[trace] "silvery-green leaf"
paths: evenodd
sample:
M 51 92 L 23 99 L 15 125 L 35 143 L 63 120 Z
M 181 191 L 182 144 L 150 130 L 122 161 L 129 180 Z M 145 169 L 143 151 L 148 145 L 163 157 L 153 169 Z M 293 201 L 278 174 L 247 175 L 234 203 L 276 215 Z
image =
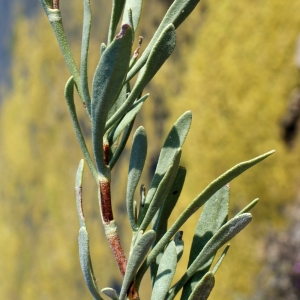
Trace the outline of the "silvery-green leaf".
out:
M 164 30 L 161 35 L 152 49 L 146 64 L 140 72 L 134 87 L 126 100 L 123 104 L 118 110 L 108 121 L 106 125 L 106 129 L 108 129 L 117 122 L 125 115 L 132 105 L 136 99 L 140 96 L 142 92 L 145 87 L 154 76 L 163 64 L 169 57 L 173 51 L 175 47 L 176 41 L 176 35 L 174 26 L 170 23 Z
M 113 40 L 114 36 L 116 33 L 116 29 L 119 22 L 120 18 L 121 17 L 125 2 L 125 0 L 113 0 L 112 10 L 109 28 L 108 39 L 108 46 Z
M 146 159 L 147 151 L 147 138 L 145 130 L 141 125 L 136 131 L 133 138 L 132 149 L 130 159 L 128 177 L 127 185 L 126 200 L 127 212 L 132 230 L 137 230 L 136 218 L 134 212 L 133 206 L 134 196 L 135 191 L 141 176 L 144 165 Z
M 110 299 L 115 300 L 119 300 L 119 299 L 115 290 L 111 288 L 104 288 L 100 291 L 104 294 L 110 298 Z
M 87 66 L 88 60 L 89 42 L 90 38 L 91 24 L 92 17 L 91 12 L 90 0 L 83 0 L 84 6 L 83 28 L 82 39 L 81 56 L 80 75 L 84 100 L 86 104 L 89 114 L 91 114 L 91 101 L 88 84 L 88 70 Z
M 229 198 L 229 194 L 230 190 L 229 185 L 225 185 L 210 198 L 205 204 L 202 212 L 196 227 L 191 248 L 188 265 L 189 266 L 191 265 L 206 244 L 219 229 L 227 220 L 228 216 Z M 197 284 L 201 279 L 208 271 L 213 258 L 209 259 L 210 263 L 206 265 L 206 268 L 197 271 L 189 280 L 184 286 L 182 294 L 181 299 L 187 299 L 194 289 Z
M 78 241 L 79 245 L 79 251 L 80 263 L 83 275 L 87 285 L 91 293 L 96 300 L 103 300 L 103 299 L 100 295 L 98 289 L 93 272 L 90 256 L 89 247 L 89 241 L 88 234 L 85 227 L 84 226 L 80 228 L 79 233 Z
M 145 203 L 143 210 L 139 216 L 138 224 L 140 224 L 139 229 L 145 231 L 148 226 L 152 220 L 158 210 L 167 196 L 173 182 L 177 173 L 180 161 L 181 153 L 181 148 L 179 148 L 176 153 L 174 153 L 173 159 L 170 163 L 169 167 L 167 171 L 164 175 L 157 188 L 150 204 L 146 202 Z M 147 202 L 147 196 L 146 199 Z
M 118 96 L 122 86 L 123 81 L 129 65 L 131 49 L 132 30 L 129 25 L 126 24 L 122 26 L 121 34 L 117 35 L 110 45 L 105 50 L 101 57 L 94 76 L 92 94 L 92 132 L 93 148 L 98 172 L 107 178 L 108 169 L 104 161 L 103 142 L 103 138 L 105 131 L 105 125 L 109 110 Z
M 161 181 L 164 176 L 165 175 L 179 148 L 181 148 L 185 140 L 191 125 L 192 115 L 190 111 L 187 111 L 176 121 L 168 135 L 162 148 L 154 175 L 152 180 L 151 185 L 146 197 L 145 204 L 146 209 L 151 202 Z
M 179 166 L 177 173 L 169 192 L 168 195 L 159 210 L 156 218 L 154 221 L 153 229 L 156 231 L 157 236 L 157 240 L 159 240 L 165 233 L 167 229 L 167 226 L 169 218 L 177 202 L 182 190 L 184 184 L 186 173 L 186 169 L 183 167 Z
M 134 32 L 136 31 L 140 18 L 142 7 L 142 0 L 126 0 L 123 17 L 123 19 L 122 23 L 127 23 L 129 22 L 128 17 L 128 12 L 130 8 L 132 12 L 132 17 Z
M 163 202 L 152 221 L 153 225 L 153 229 L 155 230 L 157 236 L 156 243 L 159 242 L 160 238 L 164 235 L 167 230 L 167 226 L 169 218 L 176 204 L 182 190 L 186 174 L 186 169 L 179 166 L 176 176 L 169 191 L 168 195 Z M 150 265 L 150 270 L 152 281 L 155 277 L 157 272 L 158 266 L 158 259 Z
M 168 24 L 173 24 L 177 28 L 186 18 L 194 9 L 200 0 L 175 0 L 170 7 L 159 26 L 153 37 L 148 45 L 144 51 L 141 57 L 130 71 L 127 76 L 126 81 L 131 80 L 134 76 L 142 67 L 145 64 L 152 49 L 162 32 Z
M 135 102 L 131 109 L 130 109 L 124 117 L 116 127 L 111 133 L 109 139 L 110 144 L 113 144 L 119 137 L 129 123 L 135 118 L 137 114 L 140 110 L 146 99 L 148 98 L 149 94 L 147 94 L 142 97 L 142 98 Z
M 252 218 L 251 214 L 247 213 L 233 218 L 220 228 L 217 232 L 207 243 L 190 266 L 182 277 L 170 290 L 168 294 L 168 300 L 173 299 L 175 296 L 191 277 L 217 252 L 217 250 L 230 240 L 243 229 L 251 222 Z
M 126 294 L 133 280 L 140 265 L 145 258 L 151 246 L 155 240 L 156 236 L 155 232 L 152 230 L 148 230 L 150 231 L 145 232 L 137 241 L 132 250 L 131 255 L 128 260 L 126 271 L 123 281 L 119 298 L 120 300 L 124 300 L 126 298 Z
M 215 284 L 215 280 L 214 275 L 212 272 L 208 272 L 196 286 L 192 293 L 188 299 L 189 300 L 207 300 Z
M 270 151 L 266 153 L 255 158 L 251 160 L 240 163 L 235 166 L 224 173 L 208 185 L 192 202 L 183 212 L 179 217 L 155 246 L 149 254 L 147 258 L 139 270 L 137 275 L 136 280 L 137 287 L 139 287 L 141 280 L 146 272 L 150 265 L 161 252 L 172 237 L 189 218 L 193 214 L 217 191 L 223 186 L 250 168 L 263 160 L 269 156 L 274 153 L 274 151 Z
M 97 172 L 85 142 L 77 116 L 76 108 L 74 102 L 74 81 L 73 77 L 70 77 L 66 84 L 64 94 L 72 120 L 75 131 L 76 136 L 80 146 L 81 150 L 89 168 L 96 181 L 97 179 Z
M 160 261 L 152 293 L 151 300 L 164 300 L 170 286 L 176 270 L 177 262 L 177 255 L 175 243 L 172 240 L 167 247 Z
M 76 204 L 78 215 L 80 226 L 81 227 L 85 226 L 85 221 L 83 212 L 82 201 L 82 182 L 84 166 L 84 161 L 85 160 L 81 159 L 77 170 L 76 177 L 75 185 L 76 197 Z

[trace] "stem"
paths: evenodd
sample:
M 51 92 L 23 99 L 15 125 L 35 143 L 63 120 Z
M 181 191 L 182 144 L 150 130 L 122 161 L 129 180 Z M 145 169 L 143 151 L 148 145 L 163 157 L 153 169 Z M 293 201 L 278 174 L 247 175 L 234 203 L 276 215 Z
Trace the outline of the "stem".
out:
M 117 231 L 117 227 L 114 219 L 113 214 L 111 202 L 111 197 L 110 178 L 106 178 L 100 177 L 99 184 L 100 208 L 101 215 L 103 224 L 105 231 L 106 236 L 114 256 L 119 269 L 121 273 L 122 277 L 124 277 L 126 271 L 127 261 L 121 242 L 119 235 Z M 109 146 L 105 142 L 103 146 L 104 150 L 104 160 L 106 164 L 108 164 L 108 160 Z

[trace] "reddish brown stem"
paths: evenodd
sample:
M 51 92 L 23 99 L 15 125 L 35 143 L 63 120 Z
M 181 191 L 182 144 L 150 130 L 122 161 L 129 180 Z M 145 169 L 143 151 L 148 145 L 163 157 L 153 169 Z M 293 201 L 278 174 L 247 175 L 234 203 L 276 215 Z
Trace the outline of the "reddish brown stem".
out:
M 112 234 L 107 235 L 108 240 L 110 245 L 110 247 L 113 253 L 122 277 L 124 277 L 126 270 L 127 264 L 127 260 L 124 253 L 119 236 L 116 231 Z
M 101 202 L 101 206 L 102 218 L 106 231 L 107 238 L 109 243 L 120 271 L 123 277 L 124 277 L 126 270 L 127 262 L 121 242 L 114 223 L 112 208 L 111 204 L 110 181 L 100 181 L 99 184 L 100 188 Z
M 105 182 L 101 182 L 100 180 L 99 184 L 100 188 L 101 202 L 101 207 L 103 222 L 107 224 L 108 224 L 114 219 L 112 210 L 111 201 L 110 183 L 109 181 Z
M 105 179 L 99 179 L 99 185 L 101 200 L 100 207 L 101 205 L 101 211 L 102 219 L 105 229 L 106 235 L 117 264 L 122 275 L 124 277 L 126 270 L 127 264 L 127 260 L 125 256 L 123 248 L 121 244 L 121 241 L 117 232 L 117 228 L 114 220 L 111 202 L 111 195 L 110 182 L 109 178 Z M 104 159 L 105 164 L 108 165 L 109 163 L 109 145 L 106 141 L 103 145 Z

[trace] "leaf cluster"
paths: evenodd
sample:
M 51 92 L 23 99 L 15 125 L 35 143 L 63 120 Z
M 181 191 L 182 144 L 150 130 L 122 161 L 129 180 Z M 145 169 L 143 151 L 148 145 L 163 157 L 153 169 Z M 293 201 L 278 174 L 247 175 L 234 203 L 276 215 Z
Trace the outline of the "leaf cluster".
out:
M 148 96 L 143 94 L 143 90 L 172 53 L 176 43 L 176 28 L 182 23 L 198 4 L 199 0 L 175 0 L 168 10 L 152 39 L 138 60 L 139 48 L 132 50 L 141 13 L 142 1 L 113 1 L 112 11 L 107 44 L 102 44 L 100 60 L 95 70 L 91 91 L 90 91 L 87 77 L 89 44 L 92 14 L 89 0 L 84 0 L 84 14 L 80 72 L 77 68 L 64 31 L 61 13 L 57 4 L 53 6 L 50 1 L 40 0 L 54 31 L 71 75 L 65 87 L 65 95 L 79 144 L 86 162 L 97 184 L 100 209 L 102 221 L 107 238 L 123 278 L 121 290 L 119 295 L 111 288 L 101 289 L 102 293 L 113 299 L 138 299 L 140 284 L 146 272 L 150 267 L 153 290 L 151 299 L 173 299 L 182 290 L 181 299 L 207 299 L 214 285 L 214 275 L 228 251 L 228 245 L 211 269 L 216 252 L 250 223 L 252 216 L 248 212 L 258 201 L 253 202 L 234 217 L 228 221 L 229 182 L 270 155 L 273 151 L 236 165 L 211 182 L 183 211 L 173 224 L 169 225 L 168 220 L 179 197 L 184 184 L 186 171 L 180 164 L 182 148 L 191 125 L 192 116 L 190 111 L 185 112 L 175 123 L 168 134 L 161 150 L 156 169 L 148 193 L 142 184 L 140 191 L 139 209 L 134 197 L 145 163 L 147 151 L 147 137 L 145 128 L 139 127 L 134 134 L 128 174 L 126 200 L 127 212 L 132 232 L 131 247 L 128 262 L 122 248 L 111 206 L 111 195 L 110 191 L 111 171 L 118 160 L 129 137 L 136 116 Z M 76 178 L 76 199 L 80 228 L 78 237 L 80 262 L 85 281 L 94 299 L 102 299 L 95 279 L 89 247 L 89 238 L 83 213 L 82 192 L 83 160 L 80 161 Z M 183 252 L 183 245 L 181 227 L 203 204 L 204 207 L 195 232 L 187 269 L 180 279 L 171 286 L 178 262 Z M 87 115 L 91 122 L 93 159 L 89 152 L 77 116 L 74 100 L 74 86 L 76 88 Z M 117 26 L 122 17 L 121 31 L 117 34 Z M 135 83 L 131 80 L 138 74 Z

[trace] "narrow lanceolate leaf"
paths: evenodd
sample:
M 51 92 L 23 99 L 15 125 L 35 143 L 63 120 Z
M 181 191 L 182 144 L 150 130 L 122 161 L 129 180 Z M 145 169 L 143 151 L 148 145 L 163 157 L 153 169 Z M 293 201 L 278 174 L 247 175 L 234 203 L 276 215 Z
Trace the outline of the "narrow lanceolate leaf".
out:
M 186 175 L 186 169 L 183 167 L 179 166 L 176 177 L 175 178 L 168 194 L 168 195 L 159 210 L 157 216 L 156 221 L 155 219 L 153 228 L 156 232 L 157 236 L 157 240 L 159 240 L 165 233 L 167 229 L 167 226 L 169 218 L 178 200 L 182 190 L 184 183 Z
M 189 266 L 191 265 L 206 244 L 219 229 L 227 220 L 228 216 L 229 198 L 229 185 L 225 185 L 210 198 L 205 204 L 200 218 L 197 224 L 192 243 L 188 265 Z M 182 294 L 181 299 L 187 299 L 194 289 L 197 284 L 206 273 L 209 269 L 212 261 L 212 257 L 209 264 L 203 269 L 196 272 L 184 286 Z
M 73 77 L 71 77 L 66 84 L 65 89 L 65 97 L 68 107 L 72 120 L 76 135 L 77 138 L 82 152 L 85 159 L 91 172 L 96 181 L 97 181 L 97 172 L 86 145 L 78 120 L 75 106 L 74 101 L 74 82 Z
M 177 255 L 175 243 L 172 240 L 167 247 L 160 261 L 160 262 L 157 274 L 152 293 L 151 300 L 164 300 L 166 296 L 170 286 L 176 270 L 177 264 Z
M 79 251 L 80 263 L 84 278 L 89 289 L 95 300 L 102 300 L 104 299 L 100 296 L 98 289 L 93 272 L 90 256 L 89 247 L 89 241 L 88 234 L 85 227 L 84 226 L 80 228 L 79 233 L 78 241 L 79 245 Z
M 181 154 L 181 149 L 177 149 L 177 153 L 175 153 L 173 160 L 170 164 L 169 168 L 163 177 L 158 186 L 150 204 L 145 203 L 143 210 L 139 216 L 138 225 L 140 223 L 139 230 L 145 231 L 148 226 L 151 222 L 155 215 L 158 210 L 167 196 L 178 170 Z
M 193 214 L 217 191 L 223 186 L 250 168 L 263 160 L 275 152 L 271 151 L 266 153 L 251 160 L 240 163 L 224 173 L 219 177 L 207 186 L 193 201 L 183 212 L 175 222 L 168 230 L 166 233 L 154 247 L 141 267 L 137 275 L 136 280 L 137 285 L 139 287 L 140 281 L 150 265 L 161 252 L 165 246 L 172 237 L 181 227 L 189 218 Z
M 212 273 L 215 275 L 216 272 L 220 266 L 224 259 L 230 247 L 230 245 L 228 244 L 223 251 L 222 254 L 214 266 L 212 270 Z
M 126 0 L 113 0 L 112 10 L 109 28 L 108 39 L 108 46 L 112 41 L 116 32 L 116 29 L 118 24 L 124 7 L 125 1 Z
M 108 288 L 104 288 L 100 291 L 104 294 L 110 298 L 110 299 L 115 300 L 119 300 L 119 299 L 115 290 L 111 288 L 107 287 Z
M 106 49 L 101 57 L 94 76 L 92 94 L 92 132 L 93 146 L 98 172 L 107 177 L 108 169 L 104 161 L 103 144 L 103 140 L 105 124 L 109 110 L 114 102 L 117 98 L 120 91 L 118 87 L 121 87 L 128 68 L 130 57 L 131 47 L 132 31 L 128 24 L 122 26 L 121 34 L 117 35 L 111 44 Z
M 207 300 L 215 284 L 215 280 L 214 275 L 212 272 L 208 272 L 197 285 L 188 299 L 189 300 Z
M 255 199 L 240 211 L 237 215 L 237 216 L 244 213 L 248 212 L 253 208 L 254 208 L 259 201 L 259 199 L 257 198 Z
M 73 76 L 78 93 L 83 103 L 84 103 L 84 100 L 80 76 L 72 53 L 64 31 L 61 14 L 60 10 L 56 9 L 51 9 L 48 1 L 40 0 L 46 13 L 54 32 L 62 53 L 70 73 Z M 88 116 L 89 114 L 87 110 Z
M 80 228 L 84 226 L 85 226 L 85 221 L 83 212 L 82 199 L 82 182 L 84 167 L 84 161 L 85 160 L 81 159 L 77 170 L 76 177 L 75 185 L 76 197 L 76 204 L 78 215 L 80 226 Z
M 126 298 L 126 294 L 134 277 L 135 277 L 137 271 L 140 265 L 145 258 L 148 252 L 156 237 L 155 233 L 153 230 L 149 230 L 141 236 L 134 246 L 130 257 L 129 258 L 127 265 L 126 271 L 123 282 L 119 298 L 120 300 L 124 300 Z
M 149 191 L 148 191 L 145 203 L 145 207 L 149 206 L 150 202 L 151 202 L 153 197 L 160 182 L 169 168 L 170 165 L 178 151 L 179 148 L 181 148 L 185 140 L 191 125 L 192 115 L 190 111 L 185 112 L 175 123 L 172 128 L 167 137 L 160 153 L 158 163 L 151 184 Z
M 112 144 L 116 142 L 116 141 L 129 123 L 135 118 L 137 114 L 140 110 L 143 104 L 147 98 L 148 98 L 149 94 L 147 94 L 137 101 L 136 102 L 120 122 L 112 132 L 110 135 L 109 139 L 109 143 Z
M 127 187 L 126 200 L 127 211 L 130 223 L 132 230 L 137 230 L 136 218 L 133 205 L 135 191 L 141 176 L 144 165 L 146 159 L 147 151 L 147 138 L 145 130 L 141 125 L 136 131 L 133 138 L 132 149 L 130 159 L 128 177 Z
M 155 243 L 157 243 L 167 230 L 168 221 L 171 214 L 176 204 L 181 192 L 185 178 L 186 174 L 186 169 L 179 166 L 176 176 L 169 191 L 167 196 L 160 207 L 152 221 L 153 225 L 153 229 L 155 230 L 157 238 Z M 155 277 L 157 272 L 158 266 L 158 256 L 156 261 L 151 264 L 151 274 L 152 282 Z
M 91 26 L 92 15 L 91 12 L 90 0 L 84 0 L 84 7 L 83 28 L 82 41 L 81 56 L 80 75 L 84 100 L 86 104 L 89 114 L 91 114 L 91 102 L 88 84 L 88 67 L 87 69 L 88 57 L 89 45 Z
M 187 17 L 193 10 L 200 1 L 201 0 L 175 0 L 167 12 L 158 28 L 150 42 L 143 53 L 141 57 L 130 71 L 127 76 L 126 81 L 131 80 L 134 76 L 143 66 L 146 62 L 151 50 L 161 34 L 165 27 L 169 24 L 173 24 L 177 28 Z
M 132 19 L 133 23 L 134 31 L 135 32 L 138 26 L 141 14 L 142 6 L 142 0 L 127 0 L 125 6 L 124 10 L 123 19 L 122 23 L 128 23 L 128 12 L 130 8 L 132 12 Z
M 182 277 L 169 292 L 167 300 L 175 298 L 175 296 L 186 283 L 195 273 L 198 270 L 217 252 L 217 250 L 230 240 L 243 229 L 251 222 L 252 218 L 251 214 L 247 213 L 233 218 L 219 229 L 217 233 L 211 238 L 200 253 L 189 267 L 186 272 Z
M 169 57 L 173 51 L 175 47 L 176 41 L 176 34 L 174 26 L 170 23 L 164 30 L 161 34 L 157 42 L 153 47 L 150 54 L 146 64 L 143 69 L 140 73 L 135 84 L 135 85 L 127 99 L 114 115 L 110 119 L 106 125 L 106 129 L 110 128 L 114 124 L 124 116 L 130 108 L 134 102 L 140 95 L 145 87 L 154 76 L 163 64 Z

